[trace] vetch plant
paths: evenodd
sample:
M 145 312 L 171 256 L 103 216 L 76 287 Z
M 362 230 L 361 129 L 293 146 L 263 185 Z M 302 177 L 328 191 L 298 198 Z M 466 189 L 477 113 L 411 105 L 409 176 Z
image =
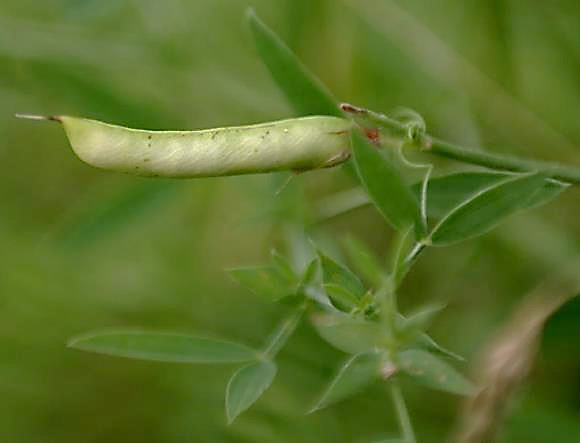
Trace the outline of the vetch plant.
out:
M 325 218 L 371 203 L 398 234 L 388 269 L 363 244 L 351 239 L 344 244 L 349 266 L 332 258 L 312 242 L 308 248 L 309 260 L 302 266 L 274 250 L 268 265 L 230 269 L 230 274 L 240 283 L 265 298 L 293 306 L 293 311 L 261 346 L 254 348 L 243 344 L 207 337 L 129 330 L 98 331 L 72 339 L 68 345 L 81 350 L 129 358 L 186 363 L 227 363 L 240 365 L 227 384 L 225 400 L 227 419 L 230 424 L 268 389 L 277 374 L 276 358 L 301 321 L 307 319 L 328 344 L 347 354 L 345 361 L 312 405 L 311 414 L 351 395 L 374 383 L 388 386 L 401 428 L 401 442 L 416 441 L 399 382 L 403 377 L 423 386 L 460 395 L 471 395 L 476 387 L 451 364 L 463 358 L 439 345 L 426 332 L 431 322 L 444 306 L 433 303 L 406 314 L 399 311 L 397 296 L 401 284 L 421 254 L 429 248 L 457 243 L 486 233 L 515 212 L 536 207 L 558 196 L 568 185 L 580 183 L 580 170 L 550 163 L 470 150 L 429 136 L 421 117 L 411 112 L 396 118 L 347 104 L 339 104 L 272 31 L 250 11 L 248 21 L 260 57 L 297 112 L 305 117 L 247 126 L 190 131 L 150 131 L 131 129 L 87 119 L 66 116 L 46 117 L 22 115 L 29 118 L 53 120 L 62 123 L 75 153 L 86 163 L 107 170 L 157 177 L 200 177 L 289 170 L 299 172 L 344 164 L 355 166 L 351 171 L 361 186 L 321 208 L 319 216 Z M 411 151 L 446 157 L 487 168 L 438 176 L 430 163 L 417 164 L 408 159 Z M 418 183 L 408 185 L 409 173 L 423 173 Z

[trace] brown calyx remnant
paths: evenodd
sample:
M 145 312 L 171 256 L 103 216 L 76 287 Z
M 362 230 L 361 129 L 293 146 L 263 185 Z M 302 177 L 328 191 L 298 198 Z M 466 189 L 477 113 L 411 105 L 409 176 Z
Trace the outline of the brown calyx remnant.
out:
M 376 128 L 365 128 L 367 127 L 363 128 L 364 133 L 368 140 L 374 145 L 378 146 L 380 143 L 380 133 L 378 129 Z
M 341 103 L 338 108 L 347 113 L 366 116 L 370 113 L 368 110 L 364 108 L 358 107 L 348 103 Z M 366 137 L 373 145 L 378 146 L 380 143 L 380 133 L 377 127 L 370 128 L 366 127 L 362 127 L 363 132 Z

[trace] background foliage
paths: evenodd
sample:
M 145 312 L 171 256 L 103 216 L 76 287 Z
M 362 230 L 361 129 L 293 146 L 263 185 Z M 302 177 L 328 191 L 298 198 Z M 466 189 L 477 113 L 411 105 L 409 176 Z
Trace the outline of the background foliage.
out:
M 0 216 L 0 440 L 13 442 L 188 441 L 368 441 L 396 430 L 394 415 L 384 391 L 371 391 L 317 413 L 303 415 L 344 356 L 324 343 L 309 326 L 303 325 L 279 356 L 279 375 L 266 396 L 228 428 L 223 411 L 223 386 L 234 368 L 139 362 L 87 354 L 64 348 L 68 337 L 93 329 L 120 325 L 186 332 L 204 331 L 258 345 L 286 312 L 284 306 L 273 306 L 232 281 L 222 269 L 266 262 L 271 246 L 282 246 L 324 198 L 353 184 L 341 169 L 303 174 L 276 196 L 285 178 L 284 174 L 180 181 L 149 180 L 98 171 L 82 164 L 71 154 L 60 128 L 11 119 L 13 112 L 81 115 L 141 128 L 198 128 L 260 122 L 294 115 L 258 58 L 243 20 L 247 1 L 124 1 L 62 0 L 40 3 L 27 0 L 4 0 L 0 6 Z M 577 162 L 580 143 L 580 10 L 574 1 L 561 1 L 556 8 L 539 2 L 522 3 L 511 0 L 422 2 L 277 0 L 252 2 L 253 7 L 340 99 L 385 112 L 406 105 L 424 115 L 431 133 L 461 143 L 567 162 Z M 550 205 L 512 218 L 491 233 L 453 248 L 433 249 L 421 259 L 400 293 L 402 310 L 432 299 L 449 305 L 430 330 L 438 341 L 470 359 L 526 292 L 579 253 L 578 190 L 572 188 Z M 548 324 L 536 366 L 505 429 L 505 442 L 580 441 L 579 303 L 567 304 Z M 382 257 L 386 257 L 394 236 L 374 209 L 365 207 L 309 229 L 321 245 L 350 234 L 367 243 Z M 457 397 L 404 385 L 420 442 L 440 442 L 448 432 L 459 406 Z

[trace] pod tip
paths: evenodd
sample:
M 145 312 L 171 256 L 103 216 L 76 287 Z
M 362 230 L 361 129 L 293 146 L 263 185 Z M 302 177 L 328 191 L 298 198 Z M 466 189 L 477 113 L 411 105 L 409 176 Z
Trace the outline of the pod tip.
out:
M 14 117 L 18 118 L 35 120 L 50 121 L 56 121 L 61 122 L 61 117 L 59 116 L 46 116 L 40 115 L 26 114 L 16 113 Z

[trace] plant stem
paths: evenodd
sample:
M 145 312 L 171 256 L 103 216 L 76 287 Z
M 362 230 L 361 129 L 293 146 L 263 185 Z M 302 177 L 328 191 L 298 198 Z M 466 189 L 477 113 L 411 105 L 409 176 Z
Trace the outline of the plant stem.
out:
M 387 345 L 386 347 L 393 356 L 397 350 L 397 344 L 395 335 L 398 309 L 397 296 L 394 285 L 394 281 L 391 276 L 390 278 L 386 279 L 382 287 L 380 287 L 375 296 L 380 308 L 380 317 L 384 326 L 384 330 L 387 338 Z
M 396 273 L 394 274 L 395 282 L 395 287 L 398 288 L 405 277 L 414 263 L 425 248 L 426 248 L 427 244 L 422 241 L 418 241 L 413 247 L 406 257 L 401 262 L 397 269 Z
M 390 384 L 390 391 L 397 415 L 398 420 L 405 443 L 416 443 L 416 439 L 405 402 L 400 387 L 395 382 L 391 381 Z
M 410 268 L 410 267 L 415 261 L 427 245 L 424 241 L 420 241 L 415 244 L 412 250 L 411 250 L 403 263 L 405 269 Z
M 551 178 L 576 185 L 580 184 L 580 168 L 569 167 L 556 163 L 482 151 L 460 146 L 438 139 L 427 134 L 423 134 L 414 139 L 414 144 L 423 150 L 433 154 L 463 162 L 500 170 L 516 172 L 545 172 Z M 342 104 L 341 109 L 358 117 L 366 119 L 373 124 L 385 129 L 396 139 L 409 137 L 407 125 L 386 115 L 351 105 Z M 401 141 L 393 140 L 393 142 L 399 143 Z M 387 140 L 388 145 L 392 143 Z
M 270 359 L 274 357 L 284 345 L 295 330 L 303 315 L 306 309 L 306 303 L 298 308 L 282 321 L 277 328 L 264 351 L 263 354 Z
M 580 169 L 578 168 L 564 166 L 557 163 L 529 159 L 513 156 L 492 153 L 484 151 L 480 151 L 456 145 L 428 136 L 424 136 L 420 146 L 424 149 L 433 154 L 460 161 L 490 168 L 516 172 L 528 172 L 537 171 L 546 172 L 549 177 L 569 183 L 574 184 L 580 184 Z

